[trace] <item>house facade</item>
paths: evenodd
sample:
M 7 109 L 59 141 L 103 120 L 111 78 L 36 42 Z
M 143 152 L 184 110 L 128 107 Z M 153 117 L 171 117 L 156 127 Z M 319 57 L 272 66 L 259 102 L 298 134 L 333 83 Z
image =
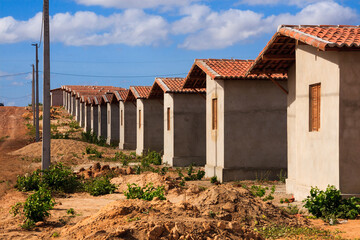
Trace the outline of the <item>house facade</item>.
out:
M 360 162 L 358 158 L 360 151 L 360 125 L 358 119 L 360 115 L 360 54 L 358 50 L 360 46 L 360 28 L 356 26 L 288 26 L 284 25 L 279 27 L 277 32 L 264 49 L 248 73 L 260 73 L 267 72 L 288 74 L 287 117 L 288 165 L 288 177 L 286 183 L 287 192 L 294 194 L 295 198 L 302 199 L 309 195 L 311 187 L 318 187 L 323 190 L 329 185 L 334 185 L 345 195 L 360 195 Z
M 58 89 L 53 89 L 50 91 L 51 99 L 51 106 L 63 106 L 63 90 L 60 88 L 56 88 Z
M 184 88 L 206 88 L 206 176 L 211 177 L 215 176 L 221 181 L 225 181 L 266 178 L 275 180 L 280 171 L 286 171 L 287 163 L 286 130 L 286 96 L 269 79 L 267 75 L 245 77 L 246 72 L 254 62 L 250 60 L 216 59 L 200 59 L 195 61 L 185 81 Z M 286 77 L 278 75 L 277 79 L 284 85 L 286 84 Z

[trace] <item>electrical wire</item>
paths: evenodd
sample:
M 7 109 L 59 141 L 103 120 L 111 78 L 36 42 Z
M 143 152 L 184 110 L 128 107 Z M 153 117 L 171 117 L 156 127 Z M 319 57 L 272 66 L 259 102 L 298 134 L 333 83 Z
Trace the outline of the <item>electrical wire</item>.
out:
M 32 94 L 30 94 L 25 96 L 12 98 L 8 97 L 0 96 L 1 99 L 8 99 L 13 100 L 20 99 L 24 99 L 32 96 Z
M 63 73 L 51 72 L 51 74 L 56 75 L 71 76 L 78 77 L 82 77 L 101 78 L 136 78 L 155 77 L 168 77 L 175 76 L 186 75 L 187 73 L 166 74 L 150 75 L 137 75 L 139 76 L 133 75 L 112 75 L 114 76 L 108 75 L 85 75 L 81 74 Z
M 19 76 L 24 75 L 30 74 L 32 72 L 23 72 L 25 73 L 20 73 L 10 74 L 4 75 L 0 75 L 0 78 L 7 77 Z

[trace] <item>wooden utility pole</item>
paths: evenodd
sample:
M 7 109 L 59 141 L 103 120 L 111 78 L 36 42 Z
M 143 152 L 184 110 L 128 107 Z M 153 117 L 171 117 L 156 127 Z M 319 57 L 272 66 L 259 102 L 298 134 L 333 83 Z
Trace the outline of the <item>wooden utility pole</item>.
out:
M 35 47 L 36 52 L 35 50 L 36 57 L 35 61 L 36 61 L 35 65 L 36 79 L 36 93 L 36 97 L 35 101 L 36 101 L 35 105 L 36 109 L 36 123 L 35 121 L 36 129 L 36 142 L 39 142 L 39 137 L 40 139 L 39 132 L 39 67 L 38 50 L 38 44 L 32 44 L 32 46 L 36 46 Z
M 49 0 L 43 0 L 43 18 L 44 34 L 44 38 L 43 51 L 44 57 L 43 62 L 44 60 L 43 83 L 43 129 L 42 160 L 42 170 L 49 169 L 50 165 L 50 160 L 51 152 L 50 147 L 51 135 L 50 130 L 51 132 L 50 125 L 50 34 L 49 11 Z
M 35 68 L 33 63 L 32 66 L 32 101 L 31 105 L 32 104 L 33 120 L 33 126 L 35 126 L 36 119 L 35 114 Z

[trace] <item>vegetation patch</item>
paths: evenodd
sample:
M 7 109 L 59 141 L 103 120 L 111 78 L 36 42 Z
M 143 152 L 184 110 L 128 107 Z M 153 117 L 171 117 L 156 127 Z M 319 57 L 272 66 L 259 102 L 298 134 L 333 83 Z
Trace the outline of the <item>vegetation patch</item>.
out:
M 111 183 L 108 177 L 99 177 L 101 178 L 96 178 L 86 183 L 85 184 L 85 191 L 89 193 L 90 195 L 95 196 L 110 194 L 114 193 L 114 192 L 116 189 L 116 185 Z
M 304 200 L 305 204 L 304 207 L 308 209 L 309 213 L 313 215 L 318 218 L 321 218 L 328 222 L 332 223 L 336 223 L 336 218 L 349 219 L 355 219 L 360 213 L 360 198 L 352 197 L 346 199 L 342 198 L 340 190 L 337 190 L 335 186 L 331 186 L 329 185 L 325 191 L 320 190 L 316 187 L 310 189 L 310 195 Z
M 161 200 L 166 200 L 165 196 L 164 195 L 165 191 L 164 186 L 154 187 L 152 182 L 144 187 L 141 187 L 136 184 L 132 183 L 134 184 L 127 184 L 129 190 L 125 191 L 124 190 L 124 195 L 129 199 L 141 199 L 149 201 L 153 200 L 156 197 Z

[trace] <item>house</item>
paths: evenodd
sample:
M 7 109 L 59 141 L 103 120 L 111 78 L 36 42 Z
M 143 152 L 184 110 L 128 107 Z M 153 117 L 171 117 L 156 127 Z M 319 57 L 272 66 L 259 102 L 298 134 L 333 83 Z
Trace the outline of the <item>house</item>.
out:
M 204 166 L 206 162 L 206 101 L 205 88 L 199 89 L 183 89 L 184 78 L 156 78 L 149 94 L 148 99 L 155 99 L 162 104 L 162 119 L 157 121 L 163 125 L 163 134 L 164 150 L 163 161 L 171 166 L 183 167 L 192 164 L 200 165 Z M 158 135 L 153 134 L 151 137 L 158 138 Z M 151 138 L 149 141 L 153 141 Z
M 206 163 L 205 168 L 207 177 L 215 176 L 221 181 L 226 181 L 262 178 L 275 179 L 280 171 L 286 170 L 287 165 L 286 124 L 286 97 L 278 86 L 273 83 L 267 75 L 245 75 L 254 61 L 250 60 L 222 59 L 196 59 L 186 79 L 183 87 L 192 89 L 197 88 L 206 88 Z M 286 79 L 282 74 L 274 76 L 279 86 L 286 85 Z
M 119 104 L 113 92 L 107 92 L 103 97 L 105 104 L 106 102 L 107 112 L 107 138 L 106 143 L 110 145 L 113 144 L 119 145 L 120 135 L 120 123 L 119 118 L 120 114 L 119 109 Z
M 147 97 L 150 91 L 151 86 L 132 86 L 128 89 L 130 90 L 127 97 L 125 102 L 134 101 L 130 99 L 136 99 L 136 154 L 141 155 L 145 153 L 149 150 L 162 151 L 163 140 L 162 140 L 162 127 L 158 128 L 160 124 L 157 121 L 161 120 L 162 107 L 159 112 L 159 108 L 156 104 L 162 105 L 158 102 L 155 103 L 152 99 L 148 104 Z M 160 141 L 149 142 L 152 134 L 159 136 Z M 154 112 L 154 108 L 158 110 Z M 152 107 L 155 105 L 157 107 Z M 145 127 L 150 126 L 152 127 Z
M 60 88 L 55 88 L 57 89 L 53 89 L 50 91 L 51 99 L 51 106 L 63 106 L 63 90 Z
M 329 184 L 335 186 L 345 195 L 360 195 L 360 163 L 359 159 L 360 153 L 360 80 L 360 26 L 300 26 L 282 25 L 260 54 L 249 72 L 254 74 L 271 73 L 288 74 L 287 99 L 287 130 L 288 152 L 288 177 L 286 181 L 287 192 L 293 193 L 296 199 L 302 199 L 309 195 L 310 188 L 316 186 L 324 190 Z
M 120 116 L 120 134 L 119 149 L 129 149 L 133 150 L 136 149 L 136 101 L 133 91 L 129 90 L 125 90 L 121 91 L 116 91 L 114 92 L 119 102 Z

